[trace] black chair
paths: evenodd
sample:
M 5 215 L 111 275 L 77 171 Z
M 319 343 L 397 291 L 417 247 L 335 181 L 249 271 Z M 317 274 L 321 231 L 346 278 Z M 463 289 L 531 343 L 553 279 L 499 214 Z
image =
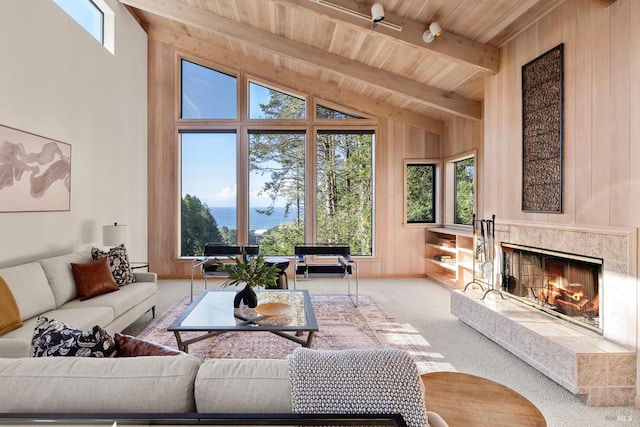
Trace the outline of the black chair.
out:
M 223 277 L 227 274 L 217 270 L 216 260 L 224 262 L 230 257 L 238 256 L 245 252 L 250 256 L 257 256 L 259 252 L 259 245 L 231 245 L 216 243 L 206 243 L 204 247 L 204 258 L 197 258 L 192 266 L 191 279 L 191 300 L 193 300 L 194 277 L 197 270 L 200 270 L 204 280 L 204 288 L 208 289 L 207 277 Z
M 295 257 L 294 276 L 294 289 L 296 288 L 297 278 L 299 275 L 305 278 L 314 277 L 336 277 L 347 278 L 347 292 L 354 305 L 358 307 L 359 278 L 357 264 L 350 256 L 350 245 L 342 245 L 317 244 L 315 245 L 296 245 L 294 253 Z M 351 292 L 350 276 L 354 274 L 356 279 L 355 290 L 355 301 Z

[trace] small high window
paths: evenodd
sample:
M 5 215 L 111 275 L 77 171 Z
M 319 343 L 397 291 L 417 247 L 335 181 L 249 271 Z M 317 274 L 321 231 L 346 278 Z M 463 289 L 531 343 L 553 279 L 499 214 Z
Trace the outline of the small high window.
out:
M 97 40 L 102 44 L 104 44 L 104 13 L 92 0 L 52 0 L 60 7 Z

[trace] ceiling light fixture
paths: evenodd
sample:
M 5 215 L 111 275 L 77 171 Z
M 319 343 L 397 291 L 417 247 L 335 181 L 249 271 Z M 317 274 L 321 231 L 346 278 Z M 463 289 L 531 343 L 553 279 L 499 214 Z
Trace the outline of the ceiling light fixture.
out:
M 354 10 L 327 0 L 309 0 L 312 2 L 349 15 L 357 18 L 372 22 L 376 25 L 400 32 L 404 29 L 402 26 L 384 20 L 377 22 L 373 22 L 374 8 L 374 4 L 379 4 L 384 16 L 384 10 L 381 3 L 374 3 L 371 8 L 372 16 L 370 16 L 357 10 Z
M 442 30 L 440 26 L 437 22 L 436 23 L 435 21 L 430 24 L 428 29 L 423 33 L 423 40 L 425 43 L 429 43 L 433 42 L 436 38 L 442 34 Z
M 371 9 L 371 19 L 373 23 L 377 23 L 384 20 L 385 17 L 384 12 L 383 5 L 377 2 L 372 4 Z

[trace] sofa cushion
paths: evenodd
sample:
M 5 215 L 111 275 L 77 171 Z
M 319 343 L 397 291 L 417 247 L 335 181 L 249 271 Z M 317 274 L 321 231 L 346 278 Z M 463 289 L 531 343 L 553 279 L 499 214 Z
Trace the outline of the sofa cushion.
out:
M 137 305 L 142 301 L 150 297 L 155 296 L 157 290 L 157 286 L 155 282 L 137 282 L 130 285 L 120 287 L 118 292 L 113 292 L 97 296 L 88 300 L 82 301 L 78 299 L 73 300 L 63 305 L 60 309 L 94 307 L 112 307 L 115 317 L 119 317 Z
M 107 252 L 104 251 L 95 247 L 91 249 L 91 254 L 93 259 L 96 260 L 103 258 L 107 258 L 113 276 L 118 286 L 129 284 L 135 282 L 135 278 L 132 272 L 126 248 L 123 243 L 122 244 L 111 249 Z
M 130 357 L 153 356 L 170 356 L 185 355 L 186 353 L 162 344 L 128 335 L 119 333 L 115 333 L 114 338 L 117 350 L 117 357 Z
M 80 252 L 73 253 L 42 259 L 39 261 L 46 276 L 54 296 L 57 308 L 71 300 L 77 298 L 77 290 L 76 285 L 71 268 L 71 263 L 75 263 L 79 264 L 86 263 L 92 260 L 90 252 L 88 249 Z
M 11 291 L 20 310 L 21 320 L 25 321 L 42 313 L 56 308 L 55 299 L 44 272 L 41 266 L 38 262 L 33 262 L 11 267 L 0 269 L 0 277 L 3 277 Z
M 97 325 L 93 326 L 90 330 L 82 330 L 70 327 L 62 322 L 39 315 L 33 334 L 31 356 L 36 357 L 65 356 L 90 357 L 115 357 L 116 347 L 114 340 L 104 329 Z
M 93 325 L 109 326 L 114 320 L 114 314 L 112 307 L 83 307 L 85 308 L 61 309 L 54 310 L 43 313 L 44 316 L 58 320 L 68 325 L 72 325 L 79 329 L 90 329 Z M 37 316 L 23 322 L 23 326 L 4 335 L 0 341 L 0 357 L 29 357 L 31 353 L 31 342 L 33 337 L 33 333 L 37 320 Z M 5 347 L 5 342 L 22 343 L 18 346 L 15 346 L 15 351 L 9 349 Z
M 106 258 L 101 259 L 83 264 L 72 263 L 71 266 L 79 296 L 81 301 L 83 301 L 99 295 L 115 291 L 119 289 L 112 275 Z
M 9 332 L 22 326 L 23 323 L 20 317 L 20 312 L 14 297 L 10 289 L 2 277 L 0 277 L 0 336 L 1 336 Z
M 198 373 L 195 384 L 195 400 L 197 411 L 204 413 L 292 413 L 288 364 L 286 360 L 248 359 L 207 359 L 202 365 Z
M 0 359 L 0 412 L 7 413 L 64 413 L 177 413 L 194 412 L 193 386 L 200 360 L 192 356 L 172 357 L 153 356 L 136 358 L 74 358 L 70 357 L 40 358 Z

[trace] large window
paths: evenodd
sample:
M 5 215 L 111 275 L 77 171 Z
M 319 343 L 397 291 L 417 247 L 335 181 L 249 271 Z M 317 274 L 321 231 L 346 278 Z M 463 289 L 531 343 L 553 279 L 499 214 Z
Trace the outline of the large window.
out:
M 202 255 L 205 243 L 209 242 L 222 243 L 235 243 L 237 228 L 236 177 L 236 134 L 232 132 L 182 132 L 181 139 L 181 256 L 193 256 Z
M 289 90 L 256 83 L 243 73 L 236 77 L 196 63 L 181 60 L 181 119 L 179 123 L 181 148 L 180 176 L 181 182 L 181 257 L 200 256 L 206 242 L 259 244 L 263 253 L 269 255 L 293 255 L 295 245 L 306 243 L 333 243 L 350 244 L 352 255 L 373 255 L 373 150 L 374 130 L 366 126 L 373 121 L 336 108 L 322 107 L 312 98 Z M 247 91 L 238 90 L 238 79 Z M 238 98 L 238 93 L 243 93 L 244 99 Z
M 409 224 L 432 223 L 436 223 L 436 201 L 437 189 L 436 185 L 437 179 L 437 164 L 429 161 L 409 161 L 405 163 L 405 206 L 406 222 Z
M 316 141 L 317 145 L 317 203 L 316 207 L 317 243 L 350 244 L 352 255 L 372 255 L 372 211 L 373 189 L 372 171 L 373 163 L 373 134 L 369 132 L 323 131 L 317 133 Z

